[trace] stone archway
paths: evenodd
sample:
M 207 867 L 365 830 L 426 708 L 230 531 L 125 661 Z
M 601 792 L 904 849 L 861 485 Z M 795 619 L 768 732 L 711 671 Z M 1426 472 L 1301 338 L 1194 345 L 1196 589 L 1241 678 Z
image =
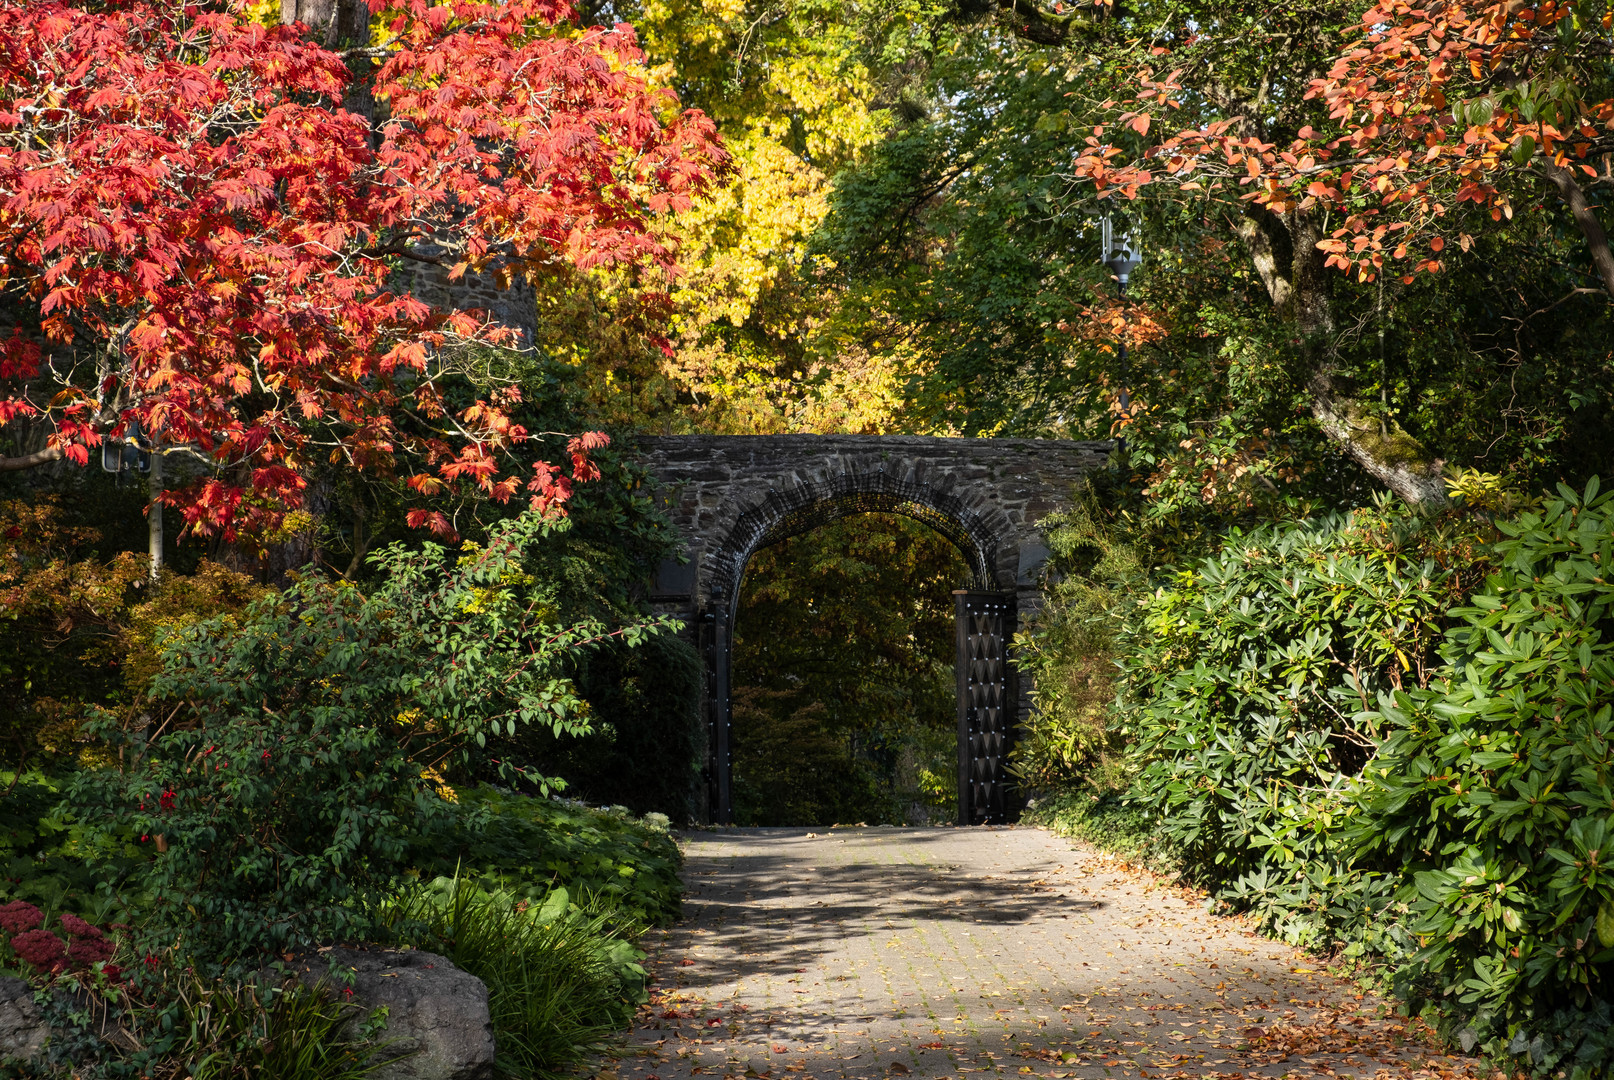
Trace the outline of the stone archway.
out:
M 960 823 L 1000 820 L 1014 811 L 1004 798 L 1003 767 L 1013 730 L 1030 710 L 1030 687 L 1017 684 L 1007 646 L 1018 620 L 1034 610 L 1039 598 L 1037 575 L 1048 554 L 1036 522 L 1063 506 L 1090 473 L 1106 466 L 1114 444 L 1107 442 L 797 435 L 640 437 L 639 454 L 660 485 L 661 504 L 688 543 L 688 562 L 668 562 L 659 569 L 651 593 L 658 610 L 681 617 L 706 660 L 708 820 L 729 821 L 729 666 L 733 621 L 746 565 L 757 550 L 849 515 L 877 512 L 905 515 L 931 526 L 957 546 L 971 571 L 971 588 L 956 594 L 959 624 Z

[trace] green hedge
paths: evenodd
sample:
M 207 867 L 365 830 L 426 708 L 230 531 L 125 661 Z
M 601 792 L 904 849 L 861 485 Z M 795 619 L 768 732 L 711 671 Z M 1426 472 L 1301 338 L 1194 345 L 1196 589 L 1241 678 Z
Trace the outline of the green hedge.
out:
M 1593 481 L 1582 494 L 1566 489 L 1511 521 L 1417 517 L 1387 505 L 1229 534 L 1220 551 L 1146 596 L 1118 638 L 1122 685 L 1114 721 L 1127 740 L 1128 804 L 1156 822 L 1146 842 L 1124 816 L 1126 846 L 1168 851 L 1185 873 L 1288 940 L 1379 961 L 1412 1007 L 1432 1007 L 1459 1044 L 1566 1078 L 1606 1076 L 1614 1069 L 1609 1007 L 1614 971 L 1614 876 L 1607 853 L 1614 823 L 1614 505 Z M 1069 797 L 1052 814 L 1077 833 L 1103 828 L 1104 814 Z
M 1449 610 L 1478 578 L 1473 530 L 1455 524 L 1426 522 L 1386 506 L 1233 532 L 1220 550 L 1144 598 L 1119 638 L 1117 653 L 1123 686 L 1117 720 L 1137 768 L 1133 797 L 1159 814 L 1161 832 L 1196 879 L 1231 891 L 1250 905 L 1277 908 L 1288 921 L 1286 936 L 1304 943 L 1324 931 L 1321 924 L 1301 918 L 1307 894 L 1330 889 L 1352 858 L 1337 837 L 1353 780 L 1376 749 L 1384 727 L 1372 710 L 1380 693 L 1428 681 Z
M 1407 994 L 1456 1004 L 1469 1023 L 1468 1036 L 1495 1050 L 1533 1051 L 1539 1065 L 1592 1065 L 1614 1061 L 1605 1013 L 1614 982 L 1614 622 L 1614 501 L 1592 482 L 1582 496 L 1566 488 L 1543 508 L 1499 525 L 1506 537 L 1494 548 L 1499 569 L 1463 609 L 1443 648 L 1444 666 L 1428 687 L 1387 694 L 1377 715 L 1391 733 L 1354 796 L 1357 810 L 1347 833 L 1366 858 L 1400 868 L 1395 900 L 1418 946 L 1397 972 Z M 1537 1039 L 1559 1028 L 1574 1036 L 1570 1041 Z M 1597 1024 L 1588 1011 L 1601 1008 L 1604 1020 Z

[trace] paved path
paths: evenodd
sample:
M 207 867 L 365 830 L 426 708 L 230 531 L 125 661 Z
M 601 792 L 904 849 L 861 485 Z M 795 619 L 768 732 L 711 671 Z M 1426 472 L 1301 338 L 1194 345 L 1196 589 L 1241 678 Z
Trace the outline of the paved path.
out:
M 697 1076 L 965 1078 L 970 1073 L 1074 1077 L 1485 1075 L 1477 1062 L 1441 1056 L 1414 1041 L 1379 1003 L 1324 973 L 1304 953 L 1255 937 L 1238 921 L 1210 916 L 1191 895 L 1071 842 L 1033 828 L 726 829 L 686 837 L 686 919 L 650 937 L 657 993 L 634 1027 L 627 1055 L 602 1074 L 603 1080 L 676 1080 Z

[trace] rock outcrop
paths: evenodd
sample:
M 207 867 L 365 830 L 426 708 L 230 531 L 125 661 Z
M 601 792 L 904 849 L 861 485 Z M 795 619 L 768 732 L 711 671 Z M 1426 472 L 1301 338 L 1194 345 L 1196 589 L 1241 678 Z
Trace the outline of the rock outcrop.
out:
M 11 1059 L 29 1061 L 39 1057 L 50 1029 L 34 999 L 34 988 L 23 979 L 12 977 L 0 977 L 0 1060 Z
M 379 1038 L 387 1044 L 382 1056 L 389 1060 L 372 1076 L 379 1080 L 491 1080 L 494 1074 L 495 1041 L 490 1019 L 488 991 L 482 981 L 438 955 L 424 951 L 383 949 L 365 950 L 336 947 L 305 958 L 291 965 L 297 977 L 307 985 L 324 984 L 332 995 L 355 1006 L 355 1020 L 384 1005 L 388 1011 L 386 1031 Z

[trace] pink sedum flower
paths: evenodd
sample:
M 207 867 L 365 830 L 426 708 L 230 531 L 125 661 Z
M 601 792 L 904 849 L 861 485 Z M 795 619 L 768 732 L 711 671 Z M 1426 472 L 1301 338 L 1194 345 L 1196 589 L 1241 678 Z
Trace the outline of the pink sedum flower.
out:
M 13 937 L 10 944 L 17 956 L 40 972 L 55 973 L 66 966 L 66 948 L 60 938 L 46 930 L 34 929 Z
M 96 963 L 109 960 L 115 951 L 113 944 L 101 936 L 75 938 L 67 948 L 67 956 L 75 966 L 89 967 Z
M 39 908 L 20 900 L 0 906 L 0 931 L 12 934 L 19 934 L 36 929 L 43 923 L 43 916 Z

